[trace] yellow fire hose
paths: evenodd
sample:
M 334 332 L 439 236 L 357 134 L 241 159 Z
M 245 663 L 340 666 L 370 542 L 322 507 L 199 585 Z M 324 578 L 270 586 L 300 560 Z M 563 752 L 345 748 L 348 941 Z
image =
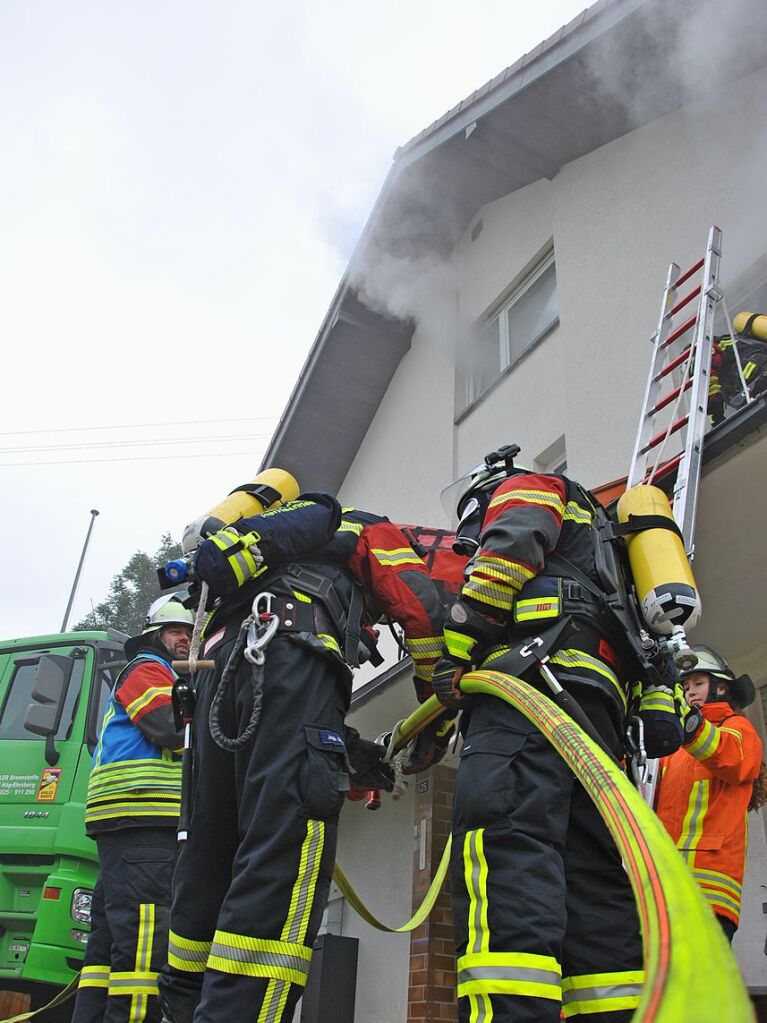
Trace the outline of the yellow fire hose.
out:
M 492 671 L 474 671 L 463 676 L 460 689 L 469 694 L 493 695 L 512 705 L 536 725 L 570 767 L 596 805 L 619 849 L 636 898 L 643 938 L 645 984 L 642 997 L 632 1023 L 723 1023 L 753 1023 L 754 1012 L 735 960 L 721 930 L 691 874 L 659 820 L 630 783 L 620 768 L 561 710 L 543 694 L 518 678 Z M 434 696 L 399 725 L 394 746 L 400 749 L 443 710 Z M 365 910 L 363 915 L 371 924 L 393 931 L 409 930 L 424 920 L 437 897 L 448 864 L 450 842 L 424 902 L 411 920 L 399 927 L 384 926 Z M 334 878 L 355 909 L 362 905 L 339 866 Z
M 21 1013 L 5 1019 L 5 1023 L 25 1023 L 33 1017 L 50 1009 L 59 1006 L 76 994 L 77 989 L 80 977 L 79 971 L 65 988 L 60 991 L 53 999 L 44 1006 L 38 1009 Z

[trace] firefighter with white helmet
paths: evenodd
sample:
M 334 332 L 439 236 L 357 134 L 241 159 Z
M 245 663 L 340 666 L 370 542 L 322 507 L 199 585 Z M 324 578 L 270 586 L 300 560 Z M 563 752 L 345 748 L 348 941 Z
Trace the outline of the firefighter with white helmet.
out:
M 694 645 L 698 663 L 691 670 L 682 672 L 682 685 L 690 711 L 684 721 L 685 739 L 681 749 L 661 761 L 656 810 L 690 869 L 730 942 L 739 924 L 742 882 L 744 878 L 748 828 L 747 813 L 765 801 L 765 775 L 761 766 L 763 746 L 751 722 L 741 712 L 755 700 L 755 688 L 748 675 L 737 676 L 724 658 L 707 646 Z
M 129 661 L 117 678 L 109 698 L 93 760 L 86 807 L 86 831 L 98 844 L 100 871 L 93 895 L 91 927 L 72 1023 L 154 1023 L 162 1018 L 157 999 L 157 975 L 167 955 L 169 911 L 181 788 L 181 747 L 184 741 L 174 721 L 170 694 L 176 677 L 170 662 L 188 657 L 194 615 L 172 594 L 159 597 L 149 608 L 142 632 L 126 641 L 125 651 Z

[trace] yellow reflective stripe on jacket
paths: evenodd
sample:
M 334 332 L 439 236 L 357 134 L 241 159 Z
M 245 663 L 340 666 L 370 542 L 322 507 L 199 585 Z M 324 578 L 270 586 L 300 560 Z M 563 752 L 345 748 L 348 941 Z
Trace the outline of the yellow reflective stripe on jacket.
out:
M 282 942 L 301 943 L 305 940 L 311 908 L 314 900 L 317 880 L 324 845 L 325 833 L 323 821 L 308 819 L 307 824 L 307 833 L 302 846 L 298 872 L 291 896 L 291 900 L 286 920 L 281 933 Z M 270 973 L 270 979 L 256 1023 L 279 1023 L 290 991 L 290 978 L 284 979 Z M 303 949 L 310 961 L 312 951 L 302 944 L 295 946 Z M 306 981 L 306 974 L 302 978 L 292 982 L 304 985 Z M 305 971 L 308 975 L 308 960 Z
M 666 691 L 658 689 L 646 693 L 641 700 L 640 707 L 640 711 L 655 711 L 675 713 L 675 707 L 674 694 L 670 691 Z
M 563 993 L 563 1012 L 565 1019 L 575 1015 L 585 1015 L 635 1009 L 639 1003 L 644 982 L 644 971 L 638 970 L 573 976 L 564 978 L 562 983 Z
M 590 509 L 585 509 L 574 501 L 570 501 L 566 506 L 563 517 L 563 521 L 571 521 L 583 524 L 590 524 L 594 515 Z
M 435 655 L 439 656 L 442 650 L 442 645 L 443 641 L 441 635 L 421 638 L 406 638 L 404 642 L 409 652 L 412 657 L 421 659 Z
M 518 622 L 558 617 L 561 611 L 561 602 L 559 596 L 553 595 L 549 597 L 540 597 L 518 600 L 514 606 L 514 619 Z
M 147 688 L 143 694 L 126 706 L 126 711 L 130 717 L 134 717 L 137 713 L 159 696 L 166 696 L 170 697 L 172 689 L 172 683 L 169 682 L 166 686 L 155 686 Z
M 362 523 L 356 523 L 342 519 L 337 531 L 338 532 L 351 532 L 359 536 L 364 528 Z
M 119 816 L 134 817 L 150 816 L 155 817 L 178 817 L 180 808 L 180 796 L 171 801 L 161 803 L 145 802 L 138 801 L 134 804 L 128 804 L 120 801 L 110 802 L 103 805 L 87 807 L 85 819 L 87 824 Z
M 340 655 L 341 651 L 340 646 L 336 638 L 332 634 L 316 633 L 316 638 L 327 648 Z
M 460 632 L 445 628 L 444 633 L 444 643 L 448 653 L 452 656 L 462 660 L 468 660 L 471 652 L 473 648 L 476 644 L 476 640 L 472 637 Z
M 423 562 L 411 547 L 406 548 L 382 549 L 371 548 L 371 552 L 379 563 L 384 566 L 398 566 L 406 564 L 415 564 L 423 567 Z
M 685 750 L 696 759 L 700 761 L 704 761 L 714 754 L 718 748 L 721 738 L 720 730 L 718 729 L 708 721 L 704 720 L 700 729 L 695 737 L 691 742 L 684 745 Z
M 593 672 L 608 682 L 613 686 L 623 705 L 627 706 L 627 699 L 622 685 L 614 672 L 602 661 L 582 651 L 575 649 L 566 649 L 558 651 L 550 657 L 550 664 L 560 666 L 564 668 L 582 668 Z
M 738 881 L 728 875 L 721 872 L 694 866 L 693 875 L 701 889 L 704 896 L 715 913 L 720 909 L 729 911 L 737 920 L 740 915 L 742 887 Z
M 704 897 L 715 913 L 720 909 L 727 910 L 738 918 L 740 914 L 740 899 L 734 899 L 717 889 L 702 883 L 699 883 Z
M 693 781 L 688 801 L 688 805 L 677 846 L 682 856 L 690 862 L 694 861 L 694 853 L 702 836 L 706 813 L 708 809 L 710 785 L 709 779 Z
M 467 596 L 494 607 L 509 611 L 513 608 L 514 597 L 516 596 L 517 590 L 498 581 L 494 583 L 483 579 L 472 576 L 462 588 L 462 595 Z
M 217 930 L 215 934 L 207 964 L 211 968 L 233 975 L 276 978 L 305 986 L 312 953 L 311 949 L 299 943 L 265 939 Z
M 168 960 L 169 965 L 178 970 L 189 972 L 204 972 L 213 941 L 204 941 L 187 938 L 171 930 L 169 933 Z
M 82 967 L 78 986 L 82 988 L 88 987 L 95 988 L 107 988 L 109 983 L 110 969 L 110 965 L 90 965 Z
M 259 534 L 253 532 L 242 536 L 235 529 L 224 529 L 208 538 L 225 554 L 239 586 L 266 569 L 265 565 L 259 567 L 247 545 L 257 543 L 260 538 Z
M 556 494 L 549 491 L 535 490 L 515 490 L 492 497 L 488 508 L 495 508 L 514 501 L 519 501 L 525 504 L 534 504 L 553 508 L 561 517 L 564 513 L 565 507 L 560 497 Z
M 742 886 L 737 880 L 722 872 L 699 867 L 695 867 L 693 871 L 694 876 L 702 886 L 704 882 L 711 886 L 715 885 L 727 892 L 731 896 L 739 901 L 742 894 Z
M 472 568 L 472 572 L 478 571 L 487 576 L 503 580 L 513 587 L 519 589 L 536 575 L 534 571 L 520 562 L 498 557 L 491 554 L 480 553 L 477 557 Z
M 740 759 L 743 760 L 743 736 L 741 730 L 730 728 L 725 725 L 721 725 L 719 729 L 720 733 L 726 733 L 734 736 L 738 744 Z
M 312 603 L 312 598 L 305 594 L 295 589 L 292 589 L 293 594 L 298 601 L 304 603 Z
M 743 368 L 743 373 L 744 379 L 749 380 L 753 374 L 757 367 L 756 363 L 752 361 L 748 361 Z
M 458 982 L 457 988 L 458 998 L 473 995 L 513 995 L 560 1000 L 562 995 L 561 980 L 561 966 L 553 957 L 531 953 L 497 952 L 466 953 L 457 960 Z
M 89 783 L 89 790 L 97 794 L 128 788 L 165 788 L 174 789 L 180 785 L 181 771 L 181 760 L 158 759 L 127 760 L 96 766 L 92 771 Z

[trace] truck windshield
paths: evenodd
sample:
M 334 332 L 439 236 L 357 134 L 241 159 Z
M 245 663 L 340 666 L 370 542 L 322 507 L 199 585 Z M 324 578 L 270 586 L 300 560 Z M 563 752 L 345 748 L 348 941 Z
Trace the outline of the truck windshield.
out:
M 37 667 L 37 663 L 21 663 L 16 666 L 8 688 L 7 697 L 0 716 L 0 740 L 36 740 L 44 743 L 46 737 L 29 732 L 23 724 L 26 711 L 31 699 L 31 693 Z M 55 739 L 65 739 L 71 724 L 74 710 L 81 688 L 85 664 L 84 657 L 74 660 L 60 723 Z

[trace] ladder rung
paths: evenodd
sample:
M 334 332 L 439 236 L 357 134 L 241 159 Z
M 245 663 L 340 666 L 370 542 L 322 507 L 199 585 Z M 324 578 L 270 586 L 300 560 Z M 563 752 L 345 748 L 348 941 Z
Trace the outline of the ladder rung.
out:
M 682 284 L 704 266 L 705 259 L 701 258 L 698 262 L 694 264 L 691 268 L 678 278 L 674 286 L 678 288 Z
M 662 379 L 685 361 L 689 356 L 692 346 L 688 345 L 678 356 L 664 367 L 654 378 L 656 382 Z
M 652 474 L 655 479 L 659 479 L 664 477 L 669 472 L 679 464 L 683 456 L 681 452 L 668 461 L 663 463 L 660 469 L 656 472 L 654 472 L 655 467 L 653 466 L 651 470 L 646 472 L 642 482 L 646 482 Z
M 680 385 L 668 393 L 664 398 L 657 402 L 655 406 L 646 414 L 648 418 L 654 415 L 668 405 L 678 397 L 682 388 Z M 690 388 L 692 384 L 692 380 L 689 377 L 684 384 L 684 389 L 685 391 Z
M 670 312 L 670 316 L 674 315 L 696 297 L 701 293 L 701 285 L 698 285 L 683 298 L 679 300 Z
M 697 319 L 697 313 L 669 335 L 663 343 L 662 348 L 668 347 L 672 344 L 696 323 Z
M 654 437 L 641 449 L 641 453 L 644 454 L 663 441 L 666 436 L 669 436 L 677 432 L 687 423 L 689 416 L 685 415 L 676 421 L 672 426 L 661 431 Z

